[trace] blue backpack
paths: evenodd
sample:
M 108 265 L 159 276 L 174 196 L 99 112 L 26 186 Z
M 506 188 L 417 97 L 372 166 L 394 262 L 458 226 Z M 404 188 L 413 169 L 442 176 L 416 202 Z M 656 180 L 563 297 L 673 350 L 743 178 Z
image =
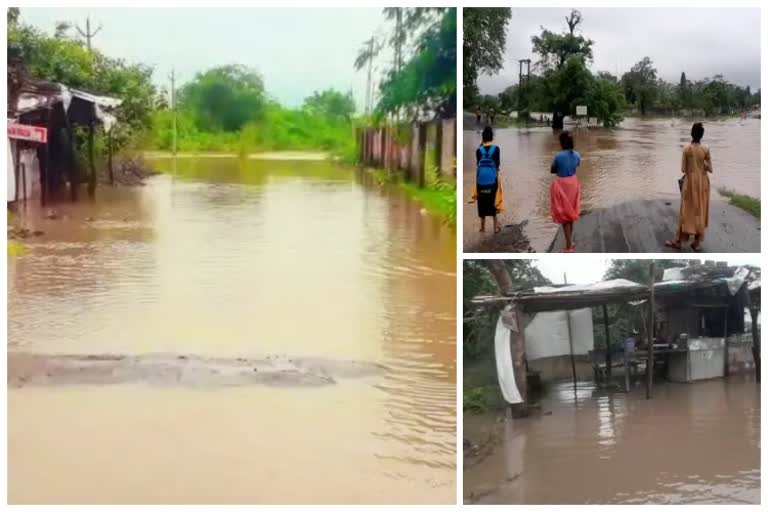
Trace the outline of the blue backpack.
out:
M 498 174 L 498 169 L 492 157 L 496 148 L 495 144 L 487 147 L 483 146 L 479 146 L 480 158 L 477 165 L 477 172 L 476 183 L 480 186 L 491 186 L 497 184 Z

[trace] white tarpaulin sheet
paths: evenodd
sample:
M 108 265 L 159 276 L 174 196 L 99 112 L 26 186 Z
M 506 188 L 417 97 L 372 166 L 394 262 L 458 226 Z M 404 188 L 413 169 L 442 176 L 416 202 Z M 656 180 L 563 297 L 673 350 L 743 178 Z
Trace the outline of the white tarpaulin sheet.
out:
M 511 404 L 522 403 L 523 401 L 516 384 L 512 360 L 510 338 L 511 332 L 502 319 L 503 313 L 498 318 L 495 335 L 495 354 L 498 378 L 500 387 L 505 400 Z M 506 310 L 511 309 L 508 305 Z
M 534 293 L 551 293 L 574 292 L 605 291 L 606 290 L 622 288 L 644 288 L 644 286 L 629 280 L 623 279 L 615 279 L 586 285 L 574 285 L 559 287 L 538 287 L 534 288 Z
M 570 347 L 568 325 L 568 312 L 562 311 L 537 313 L 525 330 L 526 354 L 529 361 L 543 358 L 570 355 Z M 573 340 L 574 355 L 586 355 L 589 351 L 594 349 L 594 342 L 592 312 L 590 308 L 570 311 L 571 321 L 571 333 Z

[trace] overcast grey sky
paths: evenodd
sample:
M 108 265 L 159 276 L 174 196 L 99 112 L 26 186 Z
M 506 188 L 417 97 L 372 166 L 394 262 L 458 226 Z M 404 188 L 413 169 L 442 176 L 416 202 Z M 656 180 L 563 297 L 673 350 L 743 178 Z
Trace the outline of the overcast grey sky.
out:
M 174 68 L 180 83 L 192 79 L 197 72 L 219 65 L 242 64 L 255 69 L 263 76 L 268 93 L 286 105 L 297 106 L 314 91 L 332 87 L 345 91 L 352 89 L 359 107 L 363 106 L 367 76 L 365 71 L 355 72 L 353 64 L 360 47 L 375 31 L 384 36 L 389 28 L 380 8 L 345 8 L 323 9 L 295 8 L 278 9 L 194 8 L 157 9 L 137 8 L 22 8 L 21 19 L 52 34 L 56 22 L 66 20 L 84 25 L 86 16 L 90 14 L 93 25 L 100 24 L 104 27 L 94 39 L 94 46 L 110 56 L 155 66 L 154 80 L 159 84 L 167 85 L 169 72 Z M 391 55 L 384 51 L 380 60 L 391 59 Z
M 571 255 L 566 258 L 558 257 L 545 257 L 535 262 L 535 266 L 541 271 L 543 275 L 556 284 L 563 284 L 563 272 L 567 274 L 569 284 L 589 284 L 601 281 L 605 272 L 610 265 L 610 259 L 588 255 Z M 729 255 L 723 258 L 717 258 L 717 261 L 726 261 L 731 265 L 760 265 L 760 255 Z
M 595 41 L 593 48 L 594 58 L 593 71 L 607 71 L 620 76 L 645 56 L 652 58 L 661 78 L 676 84 L 684 70 L 688 79 L 696 80 L 722 73 L 731 82 L 757 90 L 760 86 L 760 11 L 756 8 L 582 8 L 581 34 Z M 504 68 L 498 75 L 480 77 L 477 84 L 483 94 L 497 94 L 507 87 L 518 82 L 518 60 L 529 58 L 536 63 L 537 57 L 531 54 L 531 36 L 541 32 L 541 26 L 556 32 L 568 31 L 564 17 L 570 12 L 570 8 L 513 8 L 511 20 L 507 27 L 507 39 Z

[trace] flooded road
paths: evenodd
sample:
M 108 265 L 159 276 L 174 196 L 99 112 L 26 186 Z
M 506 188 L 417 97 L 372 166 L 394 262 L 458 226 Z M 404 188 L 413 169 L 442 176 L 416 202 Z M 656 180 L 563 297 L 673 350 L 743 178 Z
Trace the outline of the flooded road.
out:
M 321 161 L 246 160 L 193 158 L 177 160 L 175 174 L 152 177 L 144 188 L 99 188 L 96 200 L 57 204 L 55 221 L 34 205 L 21 214 L 26 226 L 46 233 L 26 241 L 27 252 L 8 261 L 9 423 L 9 502 L 16 503 L 445 503 L 455 502 L 455 234 L 396 192 L 364 184 L 352 171 Z M 162 158 L 153 165 L 168 172 L 175 164 Z
M 582 383 L 575 401 L 571 382 L 553 386 L 542 402 L 542 414 L 521 420 L 507 420 L 496 426 L 499 442 L 492 454 L 464 472 L 464 496 L 467 503 L 545 504 L 707 504 L 760 503 L 760 390 L 753 380 L 743 377 L 733 377 L 727 381 L 722 379 L 688 384 L 665 383 L 654 387 L 654 398 L 646 401 L 643 387 L 636 388 L 628 395 L 597 390 L 589 383 Z M 465 435 L 478 437 L 494 423 L 494 418 L 465 416 Z
M 679 195 L 677 180 L 680 175 L 682 146 L 690 141 L 691 119 L 627 119 L 617 129 L 574 129 L 576 150 L 580 152 L 582 160 L 578 173 L 581 184 L 582 211 L 612 206 L 636 199 L 649 199 Z M 549 190 L 552 179 L 549 169 L 554 154 L 560 150 L 559 143 L 550 128 L 537 128 L 500 128 L 495 130 L 495 142 L 501 149 L 502 184 L 504 188 L 505 210 L 500 218 L 503 224 L 528 222 L 524 230 L 536 252 L 546 251 L 558 228 L 551 222 Z M 760 197 L 760 119 L 729 119 L 725 120 L 706 120 L 703 142 L 711 148 L 714 172 L 711 178 L 713 200 L 722 200 L 716 189 L 723 187 L 756 197 Z M 476 205 L 465 202 L 474 184 L 476 146 L 480 144 L 480 132 L 464 130 L 464 246 L 471 250 L 481 241 Z

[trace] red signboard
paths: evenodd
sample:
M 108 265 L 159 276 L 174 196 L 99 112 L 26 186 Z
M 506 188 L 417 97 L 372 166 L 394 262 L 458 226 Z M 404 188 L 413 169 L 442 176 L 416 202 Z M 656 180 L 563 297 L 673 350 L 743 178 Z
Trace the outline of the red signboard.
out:
M 44 127 L 20 124 L 8 121 L 8 137 L 14 139 L 24 140 L 41 143 L 47 143 L 47 129 Z

